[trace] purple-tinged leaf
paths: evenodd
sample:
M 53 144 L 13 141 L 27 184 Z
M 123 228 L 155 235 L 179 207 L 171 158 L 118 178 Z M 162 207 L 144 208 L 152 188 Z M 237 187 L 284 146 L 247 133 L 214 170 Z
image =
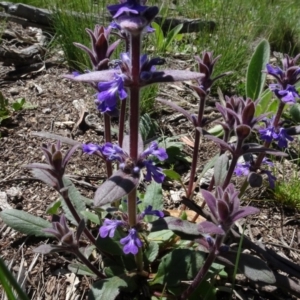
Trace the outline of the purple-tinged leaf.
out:
M 53 175 L 46 171 L 39 169 L 33 169 L 32 172 L 33 176 L 39 180 L 43 181 L 43 182 L 52 187 L 56 189 L 60 188 L 59 187 L 59 183 L 56 177 L 53 176 Z
M 152 78 L 145 82 L 145 85 L 156 83 L 170 82 L 183 81 L 196 80 L 194 79 L 202 78 L 204 75 L 201 73 L 189 71 L 179 70 L 164 70 L 160 71 L 152 72 Z
M 92 51 L 89 48 L 82 44 L 78 43 L 74 43 L 76 42 L 72 43 L 78 48 L 79 48 L 84 51 L 88 54 L 93 65 L 94 67 L 97 63 L 97 62 Z
M 125 174 L 122 170 L 118 170 L 100 186 L 97 190 L 95 194 L 94 201 L 94 206 L 99 207 L 109 203 L 111 203 L 123 197 L 128 194 L 138 185 L 139 181 L 139 177 L 134 176 L 131 174 Z
M 222 200 L 219 199 L 217 202 L 217 206 L 219 217 L 222 222 L 224 222 L 228 219 L 230 215 L 229 208 L 226 202 Z
M 167 230 L 168 229 L 173 231 L 177 234 L 181 236 L 181 234 L 198 236 L 202 233 L 199 232 L 197 224 L 189 222 L 189 221 L 182 220 L 178 218 L 172 217 L 164 217 L 166 218 L 161 218 L 149 223 L 149 227 L 148 229 L 152 232 L 163 230 Z
M 239 209 L 236 213 L 231 216 L 232 222 L 238 221 L 237 220 L 248 216 L 249 215 L 256 214 L 260 212 L 258 208 L 253 207 L 249 206 L 245 207 L 243 207 Z
M 273 155 L 278 156 L 284 157 L 288 156 L 288 154 L 280 151 L 275 150 L 277 149 L 273 149 L 262 147 L 249 147 L 249 148 L 244 150 L 243 153 L 243 154 L 250 153 L 264 153 Z
M 204 190 L 201 191 L 203 197 L 211 212 L 217 221 L 218 218 L 217 207 L 217 201 L 213 194 L 211 192 Z
M 231 146 L 221 139 L 211 135 L 207 134 L 205 136 L 207 139 L 211 140 L 216 143 L 219 144 L 219 145 L 222 149 L 227 150 L 233 154 L 233 148 L 232 150 Z M 201 133 L 201 128 L 197 128 L 197 131 L 198 129 Z
M 79 241 L 82 233 L 83 233 L 83 232 L 85 228 L 85 220 L 83 219 L 81 219 L 78 225 L 76 233 L 76 237 L 77 241 Z
M 202 234 L 214 234 L 223 235 L 225 234 L 224 230 L 220 227 L 213 223 L 208 221 L 205 221 L 198 224 L 197 223 L 198 229 L 198 231 Z
M 119 74 L 120 72 L 114 69 L 110 70 L 100 71 L 95 71 L 75 76 L 71 74 L 63 75 L 64 78 L 70 79 L 75 81 L 84 82 L 103 82 L 112 81 L 114 80 L 114 76 L 117 72 L 119 76 Z
M 267 284 L 274 284 L 276 281 L 273 271 L 267 266 L 266 262 L 252 255 L 244 253 L 240 253 L 239 259 L 238 270 L 251 280 L 255 282 L 259 282 Z M 237 253 L 232 251 L 222 252 L 218 255 L 222 257 L 222 262 L 224 262 L 223 259 L 227 260 L 227 264 L 234 266 L 236 263 L 236 259 Z
M 246 106 L 243 110 L 242 115 L 242 120 L 243 124 L 250 125 L 255 113 L 255 106 L 254 102 L 252 102 L 247 105 Z
M 118 40 L 117 40 L 112 44 L 108 47 L 106 55 L 109 59 L 110 57 L 111 56 L 113 52 L 119 44 L 121 41 L 119 38 Z
M 237 136 L 239 140 L 243 140 L 247 138 L 251 132 L 251 128 L 247 125 L 241 124 L 242 125 L 238 125 L 235 130 Z
M 24 167 L 31 169 L 36 169 L 50 171 L 54 171 L 53 167 L 47 164 L 39 163 L 32 163 L 27 165 Z
M 193 123 L 194 123 L 190 113 L 189 112 L 185 110 L 181 107 L 170 101 L 165 100 L 165 99 L 160 98 L 156 98 L 154 99 L 172 108 L 182 114 L 189 120 Z
M 31 135 L 36 136 L 37 136 L 48 139 L 53 139 L 72 146 L 77 145 L 81 145 L 81 143 L 72 139 L 58 135 L 47 132 L 40 131 L 42 132 L 32 132 Z
M 57 252 L 61 252 L 68 251 L 67 248 L 68 247 L 65 247 L 57 245 L 45 244 L 46 245 L 41 245 L 36 248 L 33 249 L 34 252 L 43 254 L 47 254 Z
M 214 169 L 214 175 L 215 185 L 218 186 L 222 186 L 224 182 L 228 172 L 228 169 L 229 159 L 226 153 L 225 153 L 218 157 L 218 158 L 215 164 Z
M 69 149 L 65 155 L 62 163 L 62 167 L 65 168 L 71 157 L 80 145 L 81 144 L 76 144 L 78 145 L 75 145 L 71 148 Z

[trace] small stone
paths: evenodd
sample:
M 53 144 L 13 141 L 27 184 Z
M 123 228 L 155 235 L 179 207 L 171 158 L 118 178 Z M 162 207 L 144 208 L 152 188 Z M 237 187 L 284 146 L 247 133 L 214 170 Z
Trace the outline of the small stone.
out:
M 12 208 L 8 202 L 7 201 L 7 194 L 4 192 L 0 192 L 0 211 L 3 210 L 8 209 L 12 209 Z
M 10 189 L 6 190 L 6 193 L 8 197 L 13 198 L 19 197 L 21 195 L 21 191 L 20 189 L 15 187 L 11 187 Z
M 50 108 L 46 108 L 41 111 L 45 114 L 50 114 L 51 113 L 51 109 Z
M 14 87 L 9 89 L 9 93 L 13 96 L 18 95 L 20 93 L 18 89 Z

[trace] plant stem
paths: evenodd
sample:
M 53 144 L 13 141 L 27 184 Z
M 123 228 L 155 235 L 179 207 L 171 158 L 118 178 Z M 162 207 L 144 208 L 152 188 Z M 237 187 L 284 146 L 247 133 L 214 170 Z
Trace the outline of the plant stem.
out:
M 217 236 L 214 246 L 212 250 L 209 254 L 204 264 L 190 285 L 178 298 L 180 300 L 185 300 L 189 298 L 189 297 L 196 289 L 202 281 L 208 272 L 211 266 L 215 260 L 219 251 L 219 249 L 222 243 L 224 237 L 222 236 Z
M 80 223 L 81 219 L 76 210 L 68 195 L 68 190 L 61 191 L 58 192 L 61 194 L 61 195 L 66 204 L 72 215 L 78 224 Z M 97 246 L 96 240 L 90 231 L 86 228 L 84 229 L 84 233 L 93 245 L 95 245 L 100 252 L 100 253 L 104 254 L 102 250 Z M 61 188 L 65 187 L 64 186 L 63 182 L 61 179 L 59 183 Z M 105 255 L 113 259 L 113 256 L 107 253 L 105 253 Z
M 274 120 L 273 125 L 275 127 L 277 127 L 284 109 L 285 105 L 286 104 L 280 101 L 279 104 Z M 260 153 L 257 158 L 255 163 L 254 168 L 257 169 L 259 168 L 265 156 L 265 153 Z M 239 196 L 238 196 L 239 198 L 242 197 L 248 186 L 248 182 L 246 178 L 240 190 Z M 271 143 L 271 142 L 264 141 L 263 147 L 268 148 L 270 147 Z
M 130 34 L 130 46 L 131 72 L 131 76 L 132 82 L 129 88 L 129 106 L 130 110 L 129 121 L 129 154 L 134 163 L 136 163 L 139 155 L 138 151 L 139 139 L 140 105 L 140 66 L 141 44 L 141 34 L 136 35 Z M 136 226 L 137 222 L 137 191 L 135 187 L 128 195 L 128 214 L 130 228 Z M 135 255 L 135 259 L 137 266 L 138 271 L 143 271 L 143 260 L 142 249 L 140 248 L 138 253 Z
M 105 142 L 111 142 L 111 120 L 109 115 L 105 113 L 104 114 L 104 132 Z M 112 174 L 112 165 L 111 161 L 105 160 L 106 163 L 107 177 L 110 177 Z
M 196 171 L 198 159 L 199 152 L 200 138 L 200 131 L 196 129 L 195 136 L 194 146 L 193 155 L 191 169 L 190 175 L 190 179 L 189 183 L 186 198 L 190 198 L 193 192 L 194 188 L 194 179 Z M 204 112 L 205 102 L 206 97 L 200 97 L 199 108 L 198 113 L 197 126 L 201 126 L 203 116 Z
M 124 136 L 125 116 L 126 110 L 127 99 L 125 99 L 121 101 L 120 115 L 119 118 L 119 127 L 118 142 L 120 147 L 122 147 L 123 140 Z
M 107 277 L 99 271 L 86 257 L 82 254 L 78 248 L 74 250 L 74 253 L 81 261 L 82 262 L 95 274 L 100 278 L 103 279 Z

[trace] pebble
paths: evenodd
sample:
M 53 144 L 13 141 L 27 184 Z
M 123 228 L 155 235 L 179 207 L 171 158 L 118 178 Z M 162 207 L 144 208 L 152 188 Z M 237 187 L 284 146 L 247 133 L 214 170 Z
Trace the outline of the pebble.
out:
M 13 96 L 18 95 L 20 92 L 17 88 L 13 87 L 14 88 L 10 88 L 8 92 Z

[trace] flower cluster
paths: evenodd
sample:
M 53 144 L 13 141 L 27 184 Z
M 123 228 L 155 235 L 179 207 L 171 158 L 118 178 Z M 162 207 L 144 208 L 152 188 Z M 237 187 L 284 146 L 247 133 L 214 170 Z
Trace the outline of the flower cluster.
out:
M 285 55 L 282 61 L 283 68 L 282 69 L 278 67 L 274 67 L 267 63 L 266 70 L 267 73 L 272 76 L 276 79 L 277 83 L 273 84 L 270 84 L 269 88 L 273 91 L 277 98 L 282 102 L 286 104 L 292 104 L 296 103 L 296 99 L 300 97 L 294 85 L 300 80 L 300 68 L 295 64 L 299 58 L 299 54 L 294 58 L 292 58 L 287 55 Z
M 115 73 L 114 78 L 112 81 L 98 83 L 97 90 L 98 88 L 97 99 L 96 98 L 95 102 L 97 105 L 98 110 L 102 112 L 103 113 L 107 112 L 113 114 L 116 110 L 117 105 L 117 101 L 118 99 L 123 100 L 127 98 L 127 93 L 125 89 L 124 88 L 124 77 Z
M 265 128 L 263 128 L 259 129 L 260 137 L 261 139 L 270 143 L 274 140 L 278 142 L 278 146 L 281 148 L 286 148 L 288 144 L 287 140 L 288 141 L 292 141 L 293 139 L 292 137 L 288 135 L 285 128 L 278 126 L 274 126 L 274 118 L 268 119 L 266 118 L 263 120 L 265 124 Z
M 237 163 L 234 171 L 235 175 L 239 177 L 242 176 L 248 176 L 248 180 L 251 186 L 251 174 L 257 172 L 257 170 L 255 167 L 255 163 L 252 155 L 250 155 L 248 160 L 246 160 L 243 162 L 239 162 Z M 275 187 L 275 183 L 276 177 L 272 175 L 271 171 L 263 169 L 260 168 L 260 173 L 262 174 L 266 174 L 268 178 L 269 184 L 272 189 Z M 273 164 L 270 160 L 265 157 L 262 161 L 262 165 L 267 165 L 273 168 Z
M 163 217 L 164 215 L 162 211 L 152 209 L 152 206 L 148 205 L 143 212 L 138 215 L 138 222 L 136 228 L 132 228 L 128 229 L 129 227 L 127 215 L 123 213 L 123 220 L 111 219 L 104 219 L 103 225 L 101 226 L 99 231 L 102 238 L 106 238 L 108 236 L 113 239 L 116 230 L 118 227 L 122 227 L 128 230 L 128 235 L 120 240 L 120 243 L 124 246 L 122 251 L 126 254 L 130 253 L 134 255 L 138 253 L 139 250 L 142 246 L 142 242 L 139 236 L 138 232 L 139 228 L 142 228 L 142 220 L 146 215 L 150 215 L 159 217 Z
M 240 207 L 240 201 L 238 197 L 239 191 L 236 191 L 233 184 L 229 184 L 226 189 L 222 189 L 219 185 L 216 189 L 215 195 L 208 191 L 204 190 L 203 189 L 202 194 L 212 214 L 216 221 L 221 227 L 226 233 L 234 223 L 236 221 L 249 215 L 258 213 L 259 211 L 258 209 L 250 206 L 246 207 Z
M 156 166 L 153 160 L 148 158 L 149 156 L 156 157 L 160 161 L 165 161 L 168 157 L 165 149 L 158 147 L 158 143 L 154 141 L 139 155 L 137 162 L 133 163 L 128 153 L 123 149 L 117 145 L 111 143 L 107 143 L 102 146 L 97 145 L 93 144 L 86 144 L 82 145 L 83 152 L 90 154 L 96 154 L 100 155 L 107 160 L 112 161 L 118 161 L 120 169 L 127 173 L 139 174 L 142 168 L 146 168 L 146 173 L 145 180 L 150 181 L 152 179 L 158 183 L 162 183 L 165 177 L 165 176 L 160 167 Z

